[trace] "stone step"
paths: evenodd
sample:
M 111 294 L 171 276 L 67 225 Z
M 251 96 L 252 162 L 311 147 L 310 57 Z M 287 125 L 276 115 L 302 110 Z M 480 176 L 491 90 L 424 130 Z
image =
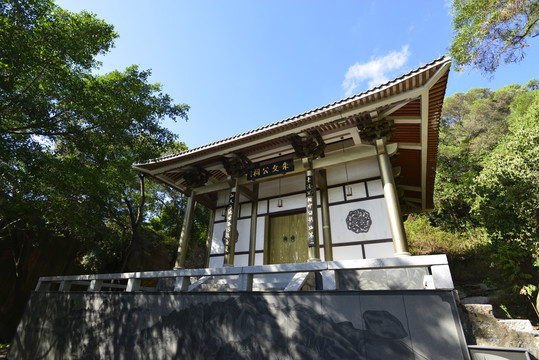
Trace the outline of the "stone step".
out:
M 469 329 L 471 333 L 467 334 L 468 345 L 474 343 L 480 346 L 510 348 L 518 348 L 527 350 L 532 356 L 539 357 L 539 332 L 535 331 L 529 320 L 498 319 L 493 316 L 492 304 L 462 304 L 464 308 L 463 324 L 465 329 Z

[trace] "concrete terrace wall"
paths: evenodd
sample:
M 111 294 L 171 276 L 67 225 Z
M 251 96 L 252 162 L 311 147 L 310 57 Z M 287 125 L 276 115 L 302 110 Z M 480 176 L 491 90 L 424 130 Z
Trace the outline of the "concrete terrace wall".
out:
M 147 359 L 374 359 L 469 359 L 452 292 L 443 290 L 424 291 L 377 291 L 266 293 L 169 293 L 165 292 L 133 293 L 108 292 L 90 293 L 34 292 L 12 342 L 10 359 Z

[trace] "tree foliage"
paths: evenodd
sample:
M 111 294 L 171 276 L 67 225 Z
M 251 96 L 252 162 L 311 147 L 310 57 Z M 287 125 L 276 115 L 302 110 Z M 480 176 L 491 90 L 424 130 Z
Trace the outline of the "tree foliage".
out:
M 453 12 L 453 26 L 455 34 L 451 44 L 450 51 L 455 63 L 459 67 L 469 64 L 486 73 L 492 73 L 497 69 L 501 60 L 505 62 L 517 62 L 523 59 L 526 49 L 529 45 L 528 40 L 539 35 L 539 3 L 534 0 L 513 0 L 509 1 L 487 0 L 453 0 L 452 6 Z
M 505 284 L 530 297 L 538 280 L 537 272 L 539 248 L 539 91 L 537 79 L 522 85 L 508 85 L 496 91 L 488 89 L 472 89 L 465 93 L 458 93 L 445 99 L 442 115 L 435 195 L 435 211 L 429 216 L 430 223 L 436 225 L 427 232 L 434 234 L 443 233 L 454 234 L 456 241 L 467 241 L 481 249 L 478 253 L 484 254 L 492 272 L 497 273 Z M 414 217 L 408 228 L 415 229 L 421 224 Z M 451 236 L 439 236 L 445 240 L 443 245 L 448 247 Z M 422 244 L 426 242 L 415 239 L 411 243 Z M 450 249 L 459 249 L 455 244 Z
M 526 112 L 521 116 L 514 116 L 509 119 L 510 131 L 494 150 L 480 173 L 474 180 L 474 197 L 472 207 L 472 215 L 476 216 L 489 235 L 500 264 L 506 268 L 508 276 L 513 277 L 514 281 L 522 286 L 524 281 L 532 277 L 521 268 L 525 263 L 532 260 L 538 265 L 537 258 L 539 247 L 539 219 L 537 213 L 539 209 L 539 92 L 535 91 L 532 95 L 533 101 Z
M 176 136 L 161 125 L 162 119 L 187 119 L 188 105 L 175 103 L 162 89 L 161 85 L 150 83 L 151 72 L 133 67 L 105 74 L 96 74 L 99 64 L 95 56 L 107 53 L 112 47 L 117 36 L 113 27 L 88 12 L 74 13 L 63 10 L 48 0 L 7 0 L 0 3 L 0 267 L 3 277 L 1 281 L 0 317 L 7 320 L 0 325 L 0 338 L 6 337 L 6 327 L 14 327 L 13 317 L 25 303 L 24 299 L 40 275 L 58 275 L 75 270 L 77 264 L 91 271 L 117 271 L 143 266 L 128 258 L 133 254 L 149 251 L 160 251 L 151 242 L 178 243 L 174 237 L 158 232 L 150 223 L 149 218 L 161 218 L 161 202 L 181 214 L 181 202 L 173 203 L 164 188 L 132 170 L 132 163 L 157 157 L 186 146 L 176 141 Z M 172 266 L 174 260 L 160 253 L 156 259 L 146 255 L 145 259 L 160 261 L 158 268 Z
M 471 205 L 473 182 L 483 168 L 483 163 L 507 132 L 508 128 L 507 117 L 510 113 L 510 104 L 528 91 L 519 85 L 510 85 L 495 91 L 484 88 L 472 89 L 465 93 L 457 93 L 444 101 L 441 121 L 437 175 L 435 186 L 435 201 L 438 212 L 437 220 L 447 226 L 457 229 L 468 224 L 473 224 L 475 219 L 468 217 Z

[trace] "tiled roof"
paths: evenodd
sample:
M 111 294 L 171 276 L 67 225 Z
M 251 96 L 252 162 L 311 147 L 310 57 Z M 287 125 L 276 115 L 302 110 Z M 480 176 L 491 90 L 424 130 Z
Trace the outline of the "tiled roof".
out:
M 345 104 L 348 104 L 384 91 L 393 85 L 413 77 L 429 68 L 440 66 L 451 60 L 447 56 L 443 56 L 435 60 L 390 81 L 360 93 L 318 108 L 299 114 L 277 122 L 273 123 L 220 140 L 175 154 L 168 155 L 136 164 L 134 165 L 137 166 L 156 163 L 173 159 L 178 159 L 204 152 L 210 151 L 215 148 L 221 147 L 227 144 L 245 139 L 254 137 L 284 128 L 305 119 L 321 113 L 329 111 Z
M 348 130 L 357 132 L 357 125 L 370 118 L 370 113 L 373 111 L 399 119 L 418 119 L 411 121 L 396 122 L 396 132 L 389 141 L 399 143 L 400 156 L 396 164 L 402 167 L 401 184 L 405 190 L 404 196 L 412 207 L 432 208 L 432 202 L 437 152 L 439 124 L 451 59 L 443 56 L 384 84 L 352 96 L 280 121 L 192 149 L 133 165 L 137 169 L 182 191 L 187 190 L 183 177 L 186 167 L 195 166 L 205 168 L 212 174 L 213 182 L 222 182 L 226 177 L 226 172 L 222 166 L 222 157 L 232 153 L 239 153 L 252 159 L 257 158 L 259 153 L 275 153 L 275 148 L 280 155 L 282 149 L 287 149 L 288 153 L 293 152 L 290 142 L 290 135 L 315 130 L 323 136 L 330 136 L 335 132 Z M 428 97 L 428 102 L 421 102 Z

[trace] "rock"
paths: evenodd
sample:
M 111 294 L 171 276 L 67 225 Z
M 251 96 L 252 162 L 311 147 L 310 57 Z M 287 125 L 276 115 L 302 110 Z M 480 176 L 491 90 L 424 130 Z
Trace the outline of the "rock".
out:
M 497 321 L 501 326 L 505 327 L 509 331 L 513 330 L 515 331 L 533 333 L 534 329 L 530 321 L 529 320 L 521 319 L 501 319 Z
M 492 316 L 493 312 L 493 308 L 491 304 L 464 304 L 464 307 L 468 313 L 475 314 L 479 314 L 488 315 Z
M 467 304 L 462 307 L 463 311 L 462 318 L 463 325 L 466 335 L 468 345 L 474 345 L 496 347 L 526 349 L 529 353 L 537 358 L 539 357 L 539 339 L 533 331 L 533 328 L 528 320 L 516 321 L 498 320 L 492 314 L 492 306 L 488 304 Z
M 473 297 L 468 297 L 461 299 L 461 303 L 464 304 L 488 304 L 489 302 L 489 298 L 485 296 L 471 296 Z

